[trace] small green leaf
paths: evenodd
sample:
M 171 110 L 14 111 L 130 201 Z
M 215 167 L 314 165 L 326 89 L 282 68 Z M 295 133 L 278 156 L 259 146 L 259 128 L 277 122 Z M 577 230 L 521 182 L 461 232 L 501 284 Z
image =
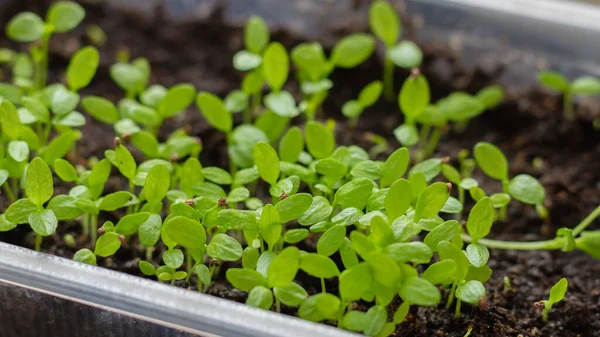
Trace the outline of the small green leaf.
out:
M 300 266 L 300 251 L 295 247 L 288 247 L 280 252 L 271 262 L 268 268 L 267 273 L 270 287 L 286 287 L 293 281 Z
M 427 263 L 431 260 L 432 254 L 432 250 L 425 244 L 421 242 L 402 242 L 391 244 L 385 247 L 384 251 L 387 255 L 391 257 L 398 263 L 402 263 L 409 262 L 415 264 L 420 264 Z
M 137 232 L 141 224 L 148 220 L 150 213 L 144 212 L 129 214 L 121 218 L 115 228 L 115 231 L 119 234 L 126 236 L 130 236 Z
M 280 222 L 285 223 L 298 218 L 305 212 L 309 209 L 313 201 L 312 196 L 306 193 L 300 193 L 288 197 L 282 200 L 274 206 L 277 211 L 280 217 Z
M 162 219 L 160 215 L 156 214 L 151 214 L 146 221 L 140 224 L 138 229 L 140 241 L 144 246 L 149 247 L 153 247 L 158 241 L 160 237 L 162 224 Z
M 415 221 L 419 221 L 421 219 L 428 219 L 436 216 L 443 207 L 447 200 L 450 192 L 447 185 L 445 183 L 437 182 L 425 188 L 418 198 L 415 208 L 415 213 L 414 217 Z
M 283 91 L 273 92 L 265 96 L 265 104 L 267 108 L 282 117 L 291 118 L 298 116 L 300 114 L 300 110 L 296 106 L 296 102 L 293 96 L 289 92 L 281 90 Z
M 289 129 L 281 139 L 279 143 L 279 158 L 283 161 L 294 163 L 297 161 L 300 154 L 304 149 L 304 139 L 301 130 L 296 126 Z
M 269 310 L 273 304 L 273 294 L 270 289 L 263 286 L 257 286 L 251 289 L 246 300 L 245 304 L 253 307 L 260 308 L 265 310 Z
M 289 59 L 284 46 L 277 42 L 271 42 L 267 48 L 263 56 L 263 73 L 266 81 L 274 92 L 276 92 L 280 90 L 288 78 L 289 66 Z
M 457 268 L 457 263 L 453 260 L 444 260 L 435 263 L 429 266 L 422 275 L 422 278 L 427 280 L 433 284 L 448 284 L 452 282 L 452 275 L 456 272 Z
M 70 90 L 77 91 L 85 87 L 90 83 L 96 72 L 99 64 L 99 54 L 97 49 L 90 46 L 86 46 L 78 51 L 70 60 L 67 70 L 67 80 Z
M 474 148 L 474 155 L 478 165 L 489 177 L 503 181 L 508 180 L 508 163 L 505 156 L 499 148 L 490 143 L 480 142 Z
M 193 102 L 196 94 L 196 89 L 192 84 L 184 83 L 182 84 L 178 84 L 173 86 L 169 89 L 164 97 L 158 105 L 158 110 L 163 118 L 167 118 L 171 117 L 184 110 Z
M 496 208 L 501 208 L 507 206 L 510 202 L 511 199 L 509 194 L 503 193 L 496 193 L 492 195 L 491 194 L 490 198 L 495 209 Z
M 345 208 L 354 207 L 358 209 L 364 209 L 372 192 L 375 187 L 373 181 L 367 178 L 357 178 L 343 185 L 336 191 L 333 204 Z
M 211 257 L 223 261 L 237 261 L 241 258 L 243 253 L 243 249 L 240 244 L 237 240 L 225 234 L 218 233 L 211 240 L 207 248 L 207 254 Z
M 279 159 L 275 150 L 267 143 L 263 142 L 259 142 L 254 146 L 253 151 L 253 156 L 255 164 L 257 168 L 262 179 L 272 185 L 276 184 L 279 177 L 280 171 Z
M 164 226 L 165 230 L 169 237 L 177 243 L 186 248 L 203 248 L 206 241 L 206 233 L 204 227 L 199 222 L 183 216 L 175 216 L 167 221 Z
M 0 214 L 0 232 L 6 232 L 11 230 L 17 227 L 17 224 L 10 221 L 6 219 L 6 214 Z
M 552 304 L 562 301 L 565 295 L 568 288 L 568 282 L 566 278 L 561 278 L 551 289 L 550 293 L 549 300 Z
M 145 261 L 140 261 L 138 265 L 138 266 L 144 275 L 149 276 L 154 276 L 156 273 L 156 269 L 152 263 Z
M 342 323 L 343 328 L 351 331 L 358 332 L 363 332 L 369 324 L 367 317 L 365 312 L 355 310 L 351 310 L 346 313 L 343 318 Z
M 284 304 L 288 306 L 298 306 L 309 296 L 306 290 L 296 283 L 292 282 L 287 285 L 283 287 L 274 287 L 273 292 L 276 298 L 278 299 Z
M 248 71 L 256 68 L 260 66 L 263 60 L 262 56 L 255 53 L 244 50 L 241 50 L 234 55 L 233 60 L 233 66 L 236 70 L 243 71 Z
M 212 126 L 221 131 L 226 132 L 231 132 L 233 124 L 232 117 L 229 111 L 226 109 L 224 104 L 220 98 L 210 93 L 202 91 L 198 95 L 195 103 L 202 114 L 209 122 Z
M 455 220 L 450 220 L 441 224 L 436 227 L 425 237 L 424 242 L 433 252 L 437 251 L 439 243 L 443 241 L 451 241 L 460 228 L 460 224 Z
M 96 265 L 97 261 L 96 257 L 92 251 L 88 249 L 81 249 L 74 254 L 73 260 L 79 262 L 91 265 Z
M 326 256 L 330 256 L 334 254 L 341 246 L 345 238 L 346 230 L 344 226 L 337 225 L 330 228 L 326 231 L 322 235 L 317 243 L 317 252 L 322 255 Z
M 298 223 L 304 226 L 309 226 L 315 224 L 328 218 L 334 208 L 329 204 L 329 202 L 326 198 L 319 196 L 314 196 L 310 207 L 306 210 L 304 214 L 298 218 Z
M 10 39 L 20 42 L 32 42 L 41 39 L 44 33 L 44 29 L 45 29 L 43 20 L 37 15 L 31 12 L 22 12 L 13 17 L 7 24 L 6 33 Z
M 446 260 L 450 259 L 455 261 L 457 265 L 456 273 L 452 276 L 453 280 L 461 280 L 465 278 L 469 269 L 469 261 L 464 251 L 463 251 L 451 242 L 447 241 L 441 241 L 438 245 L 438 254 L 441 260 Z
M 469 214 L 467 225 L 467 229 L 469 233 L 475 242 L 480 239 L 486 236 L 490 231 L 495 217 L 495 213 L 491 199 L 486 197 L 480 199 L 472 209 Z
M 170 185 L 170 174 L 167 165 L 159 164 L 152 167 L 148 173 L 145 180 L 144 188 L 144 192 L 147 200 L 151 203 L 158 203 L 162 201 L 165 197 L 169 189 Z
M 322 278 L 329 278 L 334 277 L 339 275 L 340 273 L 334 261 L 327 257 L 326 256 L 314 253 L 308 253 L 300 256 L 300 268 L 308 274 L 315 277 Z
M 179 249 L 172 249 L 164 252 L 162 257 L 165 264 L 166 265 L 171 268 L 175 269 L 180 268 L 184 261 L 184 257 L 183 252 Z
M 56 115 L 61 116 L 65 115 L 69 113 L 75 109 L 78 103 L 80 98 L 79 94 L 73 92 L 62 86 L 56 90 L 52 96 L 51 102 L 51 106 L 52 110 Z
M 198 278 L 202 284 L 207 285 L 211 284 L 211 276 L 209 268 L 205 265 L 204 264 L 200 264 L 195 267 L 195 270 L 198 276 Z
M 119 249 L 121 245 L 121 241 L 118 234 L 113 232 L 108 232 L 103 235 L 97 240 L 95 248 L 94 254 L 103 257 L 107 257 L 113 255 Z
M 432 180 L 439 175 L 441 171 L 441 167 L 442 161 L 438 158 L 432 158 L 424 161 L 412 167 L 409 173 L 409 178 L 418 172 L 422 172 L 424 175 L 427 182 Z
M 54 192 L 52 174 L 47 164 L 43 160 L 38 157 L 35 157 L 28 166 L 26 171 L 25 192 L 31 202 L 41 208 L 43 204 L 51 198 Z
M 571 83 L 570 87 L 570 91 L 575 94 L 582 95 L 596 95 L 600 94 L 600 79 L 594 77 L 588 76 L 585 76 L 578 78 Z
M 410 147 L 418 143 L 419 139 L 419 135 L 415 125 L 403 124 L 394 129 L 394 135 L 400 144 Z
M 567 91 L 569 87 L 569 83 L 567 79 L 561 74 L 556 72 L 548 71 L 543 71 L 538 74 L 538 80 L 547 88 L 561 92 Z
M 317 78 L 321 77 L 330 70 L 321 44 L 314 42 L 316 43 L 302 43 L 294 47 L 291 52 L 291 57 L 293 62 L 299 69 L 307 72 L 313 78 Z
M 369 290 L 373 281 L 372 273 L 370 267 L 365 261 L 347 269 L 341 273 L 339 281 L 339 289 L 341 297 L 346 301 L 350 302 L 359 300 L 365 292 Z
M 328 319 L 336 319 L 339 309 L 341 301 L 338 297 L 328 293 L 321 293 L 310 297 L 301 304 L 298 311 L 299 318 L 315 322 L 319 322 Z
M 399 104 L 402 111 L 409 121 L 413 120 L 421 114 L 429 104 L 430 100 L 430 92 L 429 85 L 426 78 L 422 75 L 415 77 L 410 77 L 406 79 L 401 89 L 399 97 Z
M 5 215 L 7 220 L 13 223 L 18 224 L 24 224 L 29 222 L 28 218 L 30 213 L 37 212 L 38 206 L 31 202 L 29 199 L 25 198 L 26 199 L 20 199 L 10 205 L 6 211 Z
M 467 303 L 474 304 L 478 304 L 480 298 L 485 297 L 486 292 L 485 288 L 481 282 L 475 280 L 471 280 L 464 284 L 457 287 L 456 292 L 456 297 L 462 301 Z
M 294 244 L 302 241 L 308 236 L 309 232 L 307 229 L 294 229 L 292 230 L 287 230 L 284 235 L 283 238 L 284 242 L 291 244 Z
M 130 180 L 135 180 L 137 165 L 135 160 L 129 151 L 126 147 L 122 145 L 118 145 L 115 150 L 115 166 L 120 170 L 121 174 Z
M 330 60 L 336 67 L 345 68 L 353 68 L 362 63 L 368 58 L 370 57 L 374 50 L 375 44 L 375 40 L 369 35 L 361 33 L 357 33 L 346 36 L 335 45 L 331 55 Z
M 482 89 L 476 94 L 476 98 L 482 102 L 486 109 L 490 109 L 495 107 L 501 103 L 504 98 L 504 89 L 500 86 L 494 85 L 496 86 L 490 86 Z
M 400 270 L 394 259 L 382 252 L 376 252 L 368 255 L 368 263 L 371 268 L 373 275 L 373 279 L 385 287 L 390 288 L 394 288 L 397 286 L 400 279 L 402 275 Z M 353 239 L 353 247 L 354 245 L 354 237 Z M 360 255 L 364 258 L 363 254 Z
M 82 210 L 78 207 L 76 203 L 77 199 L 71 196 L 63 195 L 58 195 L 50 200 L 47 206 L 47 209 L 52 211 L 56 217 L 59 221 L 64 220 L 74 220 L 82 214 Z
M 26 161 L 29 157 L 29 147 L 27 143 L 23 141 L 10 141 L 8 144 L 8 154 L 17 162 L 22 162 Z
M 261 17 L 257 16 L 251 16 L 248 20 L 245 27 L 244 32 L 244 42 L 246 49 L 254 53 L 259 54 L 264 50 L 268 43 L 270 38 L 269 31 L 268 27 L 266 23 Z
M 396 66 L 407 69 L 419 67 L 422 64 L 423 54 L 421 50 L 418 45 L 411 41 L 403 41 L 392 47 L 388 52 L 387 58 L 393 62 Z
M 116 63 L 111 66 L 109 72 L 111 78 L 116 82 L 119 87 L 128 92 L 137 93 L 143 91 L 145 87 L 148 80 L 148 74 L 145 70 L 140 67 L 133 64 L 123 63 Z
M 467 246 L 466 250 L 466 254 L 471 264 L 476 267 L 481 267 L 485 265 L 489 259 L 489 251 L 487 247 L 483 245 L 476 243 L 472 243 Z
M 419 306 L 436 306 L 441 300 L 441 295 L 438 289 L 426 279 L 415 277 L 411 277 L 403 281 L 399 289 L 399 294 L 403 301 L 406 301 Z
M 249 291 L 258 286 L 262 286 L 264 287 L 268 286 L 267 279 L 260 273 L 256 271 L 247 269 L 235 268 L 231 268 L 227 270 L 226 275 L 227 280 L 231 283 L 234 288 L 244 291 Z
M 100 210 L 111 211 L 124 207 L 131 201 L 136 201 L 135 196 L 128 192 L 124 191 L 115 192 L 107 195 L 101 201 L 99 206 L 98 206 Z
M 22 97 L 21 102 L 23 105 L 38 121 L 46 123 L 50 121 L 50 113 L 47 108 L 38 98 L 25 96 L 26 97 Z
M 309 121 L 306 125 L 305 131 L 305 135 L 307 148 L 310 153 L 313 157 L 317 159 L 321 159 L 327 157 L 334 151 L 335 147 L 335 138 L 333 133 L 324 125 L 320 123 L 313 121 Z
M 377 305 L 372 307 L 367 311 L 366 316 L 368 322 L 369 322 L 364 331 L 365 335 L 370 336 L 378 336 L 378 334 L 383 328 L 387 321 L 388 312 L 386 307 L 382 305 Z
M 373 81 L 363 88 L 359 94 L 358 98 L 358 102 L 362 108 L 369 107 L 376 103 L 380 96 L 383 90 L 383 85 L 381 81 Z
M 81 103 L 84 108 L 91 116 L 100 121 L 109 124 L 114 123 L 118 121 L 120 116 L 116 108 L 113 103 L 106 99 L 101 97 L 93 96 L 89 96 L 82 99 Z
M 398 16 L 394 8 L 386 1 L 379 0 L 372 3 L 369 10 L 369 23 L 372 33 L 389 46 L 393 45 L 399 38 L 401 28 Z
M 43 236 L 47 236 L 51 235 L 55 232 L 57 227 L 58 221 L 53 211 L 49 210 L 44 210 L 42 209 L 29 214 L 28 221 L 34 232 L 39 235 Z
M 408 209 L 410 208 L 412 200 L 412 192 L 410 184 L 407 179 L 399 179 L 390 186 L 389 190 L 385 199 L 385 207 L 388 218 L 390 222 L 401 216 L 405 214 Z
M 78 180 L 78 174 L 75 168 L 67 160 L 61 159 L 57 159 L 54 163 L 54 169 L 56 173 L 63 181 L 72 182 Z
M 395 181 L 404 175 L 408 167 L 409 162 L 410 158 L 408 148 L 400 148 L 392 153 L 386 160 L 383 166 L 382 171 L 382 176 L 380 180 L 381 187 L 388 187 Z
M 49 9 L 47 15 L 47 22 L 53 25 L 55 31 L 61 33 L 69 31 L 75 28 L 85 17 L 85 11 L 81 5 L 71 1 L 60 1 L 53 4 Z
M 248 95 L 244 92 L 240 90 L 232 90 L 226 97 L 224 101 L 225 106 L 227 110 L 233 113 L 240 112 L 247 108 L 248 104 Z
M 351 176 L 355 178 L 363 177 L 368 178 L 372 180 L 378 180 L 381 176 L 381 168 L 380 164 L 370 160 L 366 160 L 360 162 L 355 165 L 350 172 Z
M 533 177 L 525 174 L 521 174 L 514 177 L 510 182 L 508 188 L 508 192 L 511 197 L 519 201 L 524 203 L 533 205 L 542 204 L 545 199 L 545 192 L 543 187 L 538 180 Z

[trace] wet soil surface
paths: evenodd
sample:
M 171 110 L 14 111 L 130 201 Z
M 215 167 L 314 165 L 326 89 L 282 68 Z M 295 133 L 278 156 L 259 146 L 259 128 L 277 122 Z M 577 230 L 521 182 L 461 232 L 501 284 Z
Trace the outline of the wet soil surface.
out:
M 502 105 L 473 120 L 462 133 L 448 132 L 443 136 L 436 155 L 455 158 L 462 148 L 470 149 L 479 141 L 488 141 L 498 145 L 509 158 L 511 175 L 526 173 L 537 176 L 545 188 L 550 216 L 546 222 L 540 221 L 532 207 L 516 203 L 511 205 L 507 221 L 496 223 L 491 237 L 510 240 L 533 240 L 553 238 L 557 228 L 574 226 L 600 203 L 600 131 L 593 129 L 591 119 L 600 117 L 600 112 L 595 102 L 578 108 L 578 119 L 569 123 L 562 118 L 560 98 L 541 91 L 510 93 Z M 472 336 L 600 336 L 600 262 L 578 252 L 516 252 L 492 250 L 489 266 L 495 271 L 487 285 L 488 295 L 484 305 L 477 307 L 463 305 L 463 316 L 458 319 L 441 305 L 437 308 L 412 308 L 410 318 L 397 329 L 395 336 L 462 336 L 472 327 Z M 107 33 L 109 43 L 101 47 L 101 66 L 93 84 L 82 93 L 100 95 L 116 101 L 123 95 L 108 77 L 108 67 L 115 62 L 117 51 L 128 50 L 132 58 L 145 56 L 152 64 L 152 83 L 167 85 L 183 82 L 193 83 L 199 90 L 207 90 L 222 96 L 241 85 L 242 74 L 234 70 L 230 61 L 234 53 L 243 47 L 241 28 L 225 26 L 217 13 L 204 22 L 173 25 L 157 17 L 153 22 L 142 20 L 134 15 L 106 10 L 99 6 L 89 6 L 85 24 L 97 24 Z M 399 146 L 393 135 L 393 129 L 401 123 L 401 115 L 396 105 L 381 101 L 364 113 L 354 131 L 350 133 L 340 113 L 341 104 L 355 97 L 363 86 L 379 77 L 383 68 L 378 58 L 374 56 L 356 69 L 335 71 L 331 78 L 336 85 L 324 106 L 324 117 L 338 119 L 338 141 L 343 144 L 356 143 L 371 147 L 366 135 L 370 132 L 384 136 L 390 143 L 389 152 Z M 422 45 L 426 57 L 422 70 L 430 80 L 434 100 L 457 89 L 473 93 L 494 81 L 501 69 L 464 69 L 459 57 L 443 45 Z M 224 166 L 227 160 L 223 136 L 212 130 L 195 109 L 191 108 L 162 129 L 162 136 L 179 127 L 190 127 L 190 133 L 201 138 L 205 146 L 200 159 L 205 166 Z M 82 163 L 91 156 L 103 156 L 104 149 L 111 147 L 114 134 L 111 126 L 89 119 L 77 150 L 78 156 L 70 159 Z M 60 80 L 72 52 L 87 43 L 84 27 L 74 32 L 56 36 L 51 43 L 51 80 Z M 71 258 L 77 249 L 85 246 L 85 238 L 80 236 L 79 224 L 61 224 L 58 234 L 44 240 L 43 251 Z M 138 275 L 137 261 L 144 256 L 134 241 L 124 247 L 112 258 L 98 260 L 100 265 Z M 567 277 L 570 285 L 564 302 L 555 305 L 547 324 L 532 303 L 546 298 L 551 286 L 561 277 Z M 246 293 L 232 289 L 224 280 L 217 280 L 207 292 L 213 295 L 244 302 Z M 0 240 L 28 247 L 34 246 L 27 226 L 20 226 L 16 231 L 0 234 Z M 1 20 L 28 5 L 39 12 L 44 6 L 43 1 L 25 1 L 1 14 Z M 278 31 L 271 38 L 282 42 L 289 48 L 302 41 L 301 37 Z M 327 39 L 367 27 L 351 24 L 326 34 Z M 301 274 L 299 280 L 310 291 L 318 291 L 319 283 Z M 67 232 L 78 238 L 78 248 L 65 247 L 62 237 Z M 501 190 L 499 184 L 484 179 L 484 188 L 488 193 Z M 120 179 L 114 176 L 107 186 L 107 191 L 119 189 Z M 118 219 L 119 213 L 105 215 L 104 221 Z M 0 195 L 0 210 L 7 208 L 7 200 Z M 396 84 L 408 73 L 397 71 Z M 299 94 L 296 84 L 289 84 L 288 90 Z M 16 46 L 1 38 L 1 46 Z M 510 289 L 503 284 L 505 276 L 510 280 Z M 159 264 L 160 249 L 153 255 Z M 58 190 L 65 191 L 72 186 L 60 186 Z M 591 229 L 600 229 L 598 222 Z M 193 278 L 190 288 L 196 288 Z

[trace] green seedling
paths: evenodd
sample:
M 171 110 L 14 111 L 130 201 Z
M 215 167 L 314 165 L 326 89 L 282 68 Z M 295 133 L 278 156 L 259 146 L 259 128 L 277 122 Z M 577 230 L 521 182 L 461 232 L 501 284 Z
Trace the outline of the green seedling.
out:
M 595 77 L 587 76 L 580 77 L 571 82 L 563 75 L 557 72 L 549 71 L 543 71 L 538 74 L 538 79 L 543 86 L 549 89 L 560 92 L 563 96 L 563 110 L 565 119 L 570 120 L 575 120 L 575 114 L 573 108 L 573 96 L 578 95 L 587 96 L 600 94 L 600 79 Z
M 545 199 L 545 192 L 543 186 L 534 177 L 524 174 L 520 174 L 509 180 L 508 162 L 505 156 L 499 148 L 490 143 L 480 142 L 475 145 L 473 153 L 477 164 L 486 175 L 501 182 L 503 193 L 518 201 L 535 206 L 540 216 L 546 216 L 547 212 L 543 204 Z M 507 204 L 501 208 L 499 216 L 500 220 L 505 220 Z M 502 201 L 499 195 L 497 202 Z
M 322 46 L 318 43 L 303 43 L 292 49 L 291 54 L 292 61 L 298 70 L 297 73 L 305 99 L 299 104 L 299 108 L 304 112 L 309 120 L 313 120 L 322 103 L 328 95 L 328 91 L 334 84 L 327 78 L 335 68 L 354 68 L 369 58 L 374 51 L 375 43 L 374 39 L 369 35 L 357 33 L 348 36 L 339 41 L 334 47 L 328 60 L 325 54 Z
M 349 119 L 351 127 L 356 127 L 359 118 L 365 109 L 373 105 L 379 98 L 381 94 L 383 87 L 382 83 L 379 81 L 374 81 L 368 85 L 360 92 L 357 100 L 352 100 L 345 103 L 342 108 L 342 114 Z
M 36 42 L 40 43 L 31 48 L 31 55 L 35 65 L 34 70 L 33 82 L 30 86 L 38 91 L 46 87 L 48 60 L 48 47 L 51 36 L 55 33 L 64 33 L 73 30 L 85 18 L 85 11 L 79 4 L 69 1 L 60 1 L 53 4 L 48 10 L 45 21 L 36 14 L 31 12 L 23 12 L 18 14 L 9 21 L 6 27 L 6 32 L 9 38 L 18 42 Z
M 369 22 L 371 30 L 376 37 L 384 43 L 385 47 L 385 58 L 383 79 L 384 95 L 388 101 L 392 101 L 394 93 L 394 65 L 407 69 L 415 68 L 420 66 L 422 61 L 423 55 L 421 50 L 414 42 L 408 41 L 402 41 L 398 43 L 401 33 L 401 26 L 399 18 L 395 10 L 389 2 L 382 0 L 377 0 L 372 3 L 369 11 Z
M 567 291 L 568 287 L 568 282 L 566 278 L 562 278 L 550 289 L 550 295 L 548 300 L 544 300 L 535 303 L 536 308 L 543 309 L 542 316 L 544 322 L 548 321 L 548 312 L 552 309 L 553 305 L 563 300 Z

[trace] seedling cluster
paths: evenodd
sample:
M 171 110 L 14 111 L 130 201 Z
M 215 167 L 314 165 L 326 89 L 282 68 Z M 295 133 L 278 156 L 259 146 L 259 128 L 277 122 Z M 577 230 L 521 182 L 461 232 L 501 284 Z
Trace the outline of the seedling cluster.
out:
M 465 150 L 458 156 L 456 169 L 448 158 L 431 158 L 441 134 L 451 122 L 458 128 L 501 101 L 504 93 L 500 87 L 488 87 L 473 96 L 460 91 L 431 104 L 427 79 L 418 69 L 422 54 L 412 42 L 399 42 L 400 28 L 398 17 L 387 2 L 375 1 L 370 12 L 372 31 L 388 48 L 383 82 L 375 81 L 364 88 L 356 99 L 345 104 L 341 112 L 353 123 L 384 94 L 393 96 L 393 64 L 412 69 L 397 98 L 406 121 L 394 133 L 404 146 L 423 145 L 415 162 L 406 146 L 389 153 L 387 144 L 370 153 L 360 147 L 336 144 L 335 121 L 320 122 L 315 118 L 333 83 L 327 78 L 335 68 L 355 68 L 373 53 L 376 39 L 369 34 L 354 34 L 342 39 L 327 58 L 322 45 L 307 42 L 292 49 L 290 56 L 280 43 L 271 41 L 266 24 L 259 17 L 250 18 L 244 32 L 245 49 L 234 56 L 234 68 L 247 72 L 239 90 L 233 91 L 224 99 L 184 83 L 167 88 L 157 84 L 149 85 L 151 68 L 147 59 L 121 60 L 110 68 L 110 76 L 125 94 L 117 104 L 97 95 L 80 98 L 78 91 L 91 83 L 100 62 L 95 47 L 84 47 L 72 57 L 67 70 L 66 83 L 46 84 L 48 40 L 53 32 L 65 32 L 77 26 L 84 16 L 83 8 L 72 2 L 58 2 L 50 8 L 46 22 L 32 13 L 20 13 L 8 23 L 7 33 L 14 41 L 38 42 L 29 55 L 12 52 L 13 82 L 0 84 L 0 122 L 2 129 L 0 160 L 0 182 L 11 205 L 0 217 L 0 232 L 28 223 L 36 235 L 36 250 L 40 250 L 43 238 L 54 234 L 60 224 L 76 221 L 88 243 L 74 255 L 74 260 L 95 265 L 99 259 L 114 255 L 122 246 L 139 248 L 141 273 L 176 286 L 181 279 L 205 293 L 216 278 L 225 277 L 234 288 L 248 292 L 246 304 L 266 310 L 297 306 L 297 316 L 314 322 L 335 321 L 339 327 L 371 336 L 389 336 L 404 321 L 412 306 L 438 306 L 447 292 L 446 308 L 454 307 L 455 316 L 460 316 L 463 303 L 477 306 L 486 295 L 485 283 L 491 276 L 489 248 L 582 250 L 600 259 L 600 232 L 584 230 L 600 213 L 600 207 L 573 229 L 562 228 L 553 240 L 537 242 L 508 242 L 486 239 L 495 220 L 505 218 L 512 199 L 536 206 L 541 216 L 546 216 L 544 187 L 533 177 L 525 174 L 509 177 L 508 162 L 502 151 L 490 143 L 479 143 L 473 148 L 474 159 Z M 209 124 L 226 136 L 229 170 L 200 163 L 201 142 L 181 128 L 163 140 L 157 136 L 164 122 L 189 108 L 193 102 Z M 75 110 L 78 106 L 98 121 L 114 125 L 114 147 L 105 151 L 104 156 L 73 165 L 70 160 L 86 118 Z M 299 103 L 285 88 L 292 60 L 303 96 Z M 501 183 L 497 191 L 484 191 L 473 173 L 477 169 Z M 109 176 L 121 176 L 124 190 L 105 192 Z M 550 300 L 544 303 L 544 315 L 562 296 L 552 289 Z M 70 190 L 65 194 L 54 193 L 55 176 Z M 117 222 L 104 221 L 105 211 L 120 215 Z M 365 312 L 356 308 L 358 301 L 371 307 Z M 234 123 L 236 113 L 242 113 L 243 124 Z M 475 204 L 469 212 L 463 210 L 468 201 Z M 155 265 L 157 253 L 162 261 Z

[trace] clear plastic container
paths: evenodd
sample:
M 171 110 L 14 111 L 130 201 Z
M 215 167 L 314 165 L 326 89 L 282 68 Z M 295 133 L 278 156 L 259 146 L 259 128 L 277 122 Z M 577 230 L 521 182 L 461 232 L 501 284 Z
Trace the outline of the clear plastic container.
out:
M 0 243 L 0 337 L 84 336 L 88 337 L 129 336 L 239 336 L 246 337 L 318 336 L 339 337 L 356 335 L 335 328 L 249 307 L 226 300 L 67 260 Z M 551 0 L 406 0 L 406 15 L 420 17 L 423 25 L 416 32 L 417 42 L 436 42 L 447 43 L 458 51 L 464 63 L 473 66 L 486 66 L 483 60 L 493 60 L 503 67 L 503 79 L 515 87 L 530 87 L 536 85 L 535 73 L 543 68 L 551 68 L 575 77 L 583 74 L 600 75 L 600 10 L 595 6 Z M 335 26 L 338 19 L 350 17 L 365 21 L 367 6 L 361 2 L 356 8 L 351 0 L 195 0 L 163 0 L 171 20 L 202 20 L 221 5 L 225 5 L 225 20 L 240 26 L 250 14 L 264 16 L 272 27 L 286 27 L 310 39 Z M 152 16 L 152 7 L 162 1 L 122 0 L 109 0 L 108 6 L 124 7 Z

